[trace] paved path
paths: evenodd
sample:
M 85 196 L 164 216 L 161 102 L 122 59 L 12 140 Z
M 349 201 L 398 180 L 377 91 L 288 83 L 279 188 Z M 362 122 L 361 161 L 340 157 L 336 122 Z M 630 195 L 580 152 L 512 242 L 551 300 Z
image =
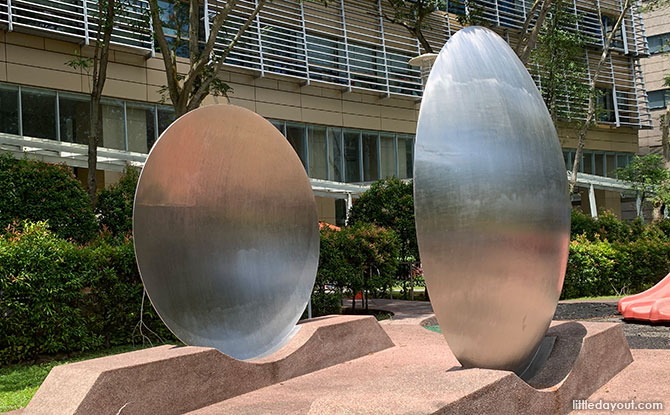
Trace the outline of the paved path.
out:
M 423 320 L 435 316 L 430 301 L 424 301 L 393 300 L 387 299 L 369 299 L 368 304 L 368 308 L 393 312 L 394 314 L 390 320 L 384 320 L 382 324 L 415 324 L 419 325 Z M 344 304 L 345 307 L 351 307 L 351 299 L 345 299 Z M 360 307 L 360 300 L 357 300 L 357 307 Z

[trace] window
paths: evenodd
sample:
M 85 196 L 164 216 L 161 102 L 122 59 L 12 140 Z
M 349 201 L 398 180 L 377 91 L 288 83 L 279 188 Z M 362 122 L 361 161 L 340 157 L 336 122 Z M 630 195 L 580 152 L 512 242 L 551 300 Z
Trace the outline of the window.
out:
M 104 99 L 102 101 L 102 117 L 103 123 L 102 146 L 106 148 L 125 150 L 126 148 L 125 136 L 124 107 L 123 102 L 118 100 Z
M 404 179 L 413 177 L 413 161 L 414 139 L 410 136 L 402 136 L 398 135 L 398 164 L 399 178 Z
M 322 126 L 308 126 L 308 135 L 309 143 L 308 147 L 309 151 L 309 175 L 314 178 L 321 179 L 328 179 L 327 172 L 327 148 L 326 127 Z
M 649 48 L 650 54 L 654 54 L 666 52 L 670 51 L 670 33 L 665 33 L 657 35 L 647 37 Z
M 59 108 L 60 140 L 72 143 L 87 144 L 90 130 L 90 97 L 82 95 L 63 93 L 59 93 Z
M 307 169 L 306 151 L 305 138 L 305 126 L 301 124 L 293 123 L 286 123 L 286 136 L 289 142 L 296 152 L 306 169 Z
M 599 121 L 610 122 L 616 122 L 616 117 L 614 105 L 613 90 L 605 88 L 598 88 L 598 94 L 596 102 L 596 107 L 600 114 Z
M 604 29 L 605 27 L 605 32 L 603 36 L 603 43 L 609 35 L 616 24 L 617 18 L 605 15 L 602 15 L 602 22 Z M 619 27 L 612 40 L 611 47 L 616 48 L 623 49 L 624 45 L 622 35 L 622 29 L 623 28 Z
M 381 165 L 381 177 L 386 178 L 396 176 L 395 144 L 395 134 L 390 134 L 380 133 Z
M 670 89 L 663 89 L 665 90 L 650 91 L 648 92 L 649 104 L 649 108 L 652 109 L 666 108 L 667 105 L 670 100 Z
M 26 136 L 49 139 L 57 139 L 56 114 L 56 95 L 55 91 L 27 88 L 23 87 L 21 90 L 21 98 L 23 133 Z
M 128 151 L 146 153 L 150 150 L 155 140 L 155 123 L 154 106 L 137 103 L 127 103 L 126 108 L 126 119 L 128 143 Z
M 361 182 L 360 165 L 360 132 L 345 131 L 344 136 L 344 151 L 345 173 L 345 182 Z
M 378 147 L 377 145 L 378 133 L 364 132 L 362 136 L 363 148 L 363 180 L 367 182 L 371 181 L 375 181 L 379 179 L 378 166 Z
M 163 30 L 166 36 L 166 41 L 173 49 L 175 42 L 179 42 L 175 50 L 176 56 L 188 58 L 189 54 L 188 34 L 189 30 L 189 7 L 188 3 L 180 1 L 171 1 L 159 0 L 158 3 L 160 10 L 160 17 L 163 24 Z M 201 48 L 205 40 L 204 23 L 204 9 L 201 5 L 199 9 L 199 17 L 201 21 L 198 36 Z
M 0 133 L 19 134 L 19 114 L 18 87 L 13 85 L 0 84 Z
M 342 169 L 343 163 L 342 136 L 342 132 L 340 128 L 328 127 L 328 158 L 329 180 L 341 182 L 344 181 L 344 175 Z
M 465 11 L 465 5 L 464 1 L 451 0 L 447 0 L 447 9 L 448 13 L 452 13 L 458 15 L 463 16 L 466 14 Z

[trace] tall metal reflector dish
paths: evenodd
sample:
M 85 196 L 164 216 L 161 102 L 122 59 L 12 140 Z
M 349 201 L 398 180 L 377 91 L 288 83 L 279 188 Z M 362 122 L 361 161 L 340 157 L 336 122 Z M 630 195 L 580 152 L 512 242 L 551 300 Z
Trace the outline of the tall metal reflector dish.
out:
M 470 27 L 457 32 L 441 50 L 427 82 L 419 116 L 415 154 L 414 188 L 418 243 L 430 297 L 440 325 L 451 349 L 463 366 L 510 370 L 521 373 L 528 367 L 550 323 L 562 288 L 568 253 L 570 213 L 565 166 L 556 131 L 542 98 L 526 69 L 505 41 L 492 31 L 481 27 Z
M 213 347 L 237 359 L 254 358 L 274 351 L 288 340 L 309 299 L 314 284 L 319 254 L 319 236 L 316 203 L 304 167 L 286 139 L 272 124 L 251 111 L 230 105 L 202 107 L 181 117 L 164 132 L 151 151 L 140 177 L 135 201 L 133 224 L 136 253 L 142 279 L 152 303 L 167 326 L 186 344 Z

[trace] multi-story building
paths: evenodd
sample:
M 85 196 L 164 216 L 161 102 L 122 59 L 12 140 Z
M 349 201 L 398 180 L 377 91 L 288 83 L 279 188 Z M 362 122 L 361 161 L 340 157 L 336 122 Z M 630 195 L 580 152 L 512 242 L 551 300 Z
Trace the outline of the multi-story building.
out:
M 666 109 L 670 104 L 670 87 L 665 84 L 665 77 L 670 76 L 670 5 L 652 10 L 644 10 L 643 15 L 648 39 L 650 56 L 641 61 L 649 97 L 649 102 L 654 128 L 649 130 L 640 131 L 640 154 L 654 153 L 662 154 L 661 141 L 660 116 L 665 113 Z
M 332 223 L 342 222 L 350 198 L 365 189 L 365 183 L 387 176 L 412 177 L 413 141 L 422 90 L 420 71 L 408 65 L 409 59 L 424 52 L 417 41 L 402 27 L 391 23 L 382 16 L 391 10 L 386 0 L 337 0 L 326 4 L 295 0 L 274 0 L 266 5 L 229 59 L 221 78 L 233 88 L 230 102 L 250 109 L 271 120 L 287 137 L 305 165 L 317 196 L 320 218 Z M 0 96 L 0 149 L 52 161 L 66 162 L 82 178 L 86 176 L 87 102 L 91 79 L 86 72 L 67 65 L 75 52 L 88 55 L 96 32 L 93 16 L 98 3 L 94 0 L 8 0 L 0 5 Z M 148 6 L 146 0 L 134 0 L 116 26 L 104 95 L 102 147 L 99 152 L 99 184 L 104 185 L 116 181 L 125 163 L 141 164 L 160 133 L 173 119 L 171 107 L 162 103 L 161 87 L 166 83 L 162 60 L 156 57 L 151 31 L 142 21 Z M 620 195 L 609 177 L 638 150 L 638 130 L 650 126 L 648 104 L 638 60 L 648 53 L 640 16 L 636 8 L 629 10 L 615 42 L 614 49 L 601 74 L 598 87 L 604 92 L 603 106 L 609 111 L 589 133 L 581 167 L 580 184 L 589 187 L 592 203 L 620 212 Z M 515 43 L 532 2 L 528 0 L 476 1 L 484 21 L 510 42 Z M 574 0 L 563 3 L 580 18 L 575 28 L 590 36 L 584 58 L 593 72 L 604 36 L 593 1 Z M 425 36 L 436 51 L 459 29 L 458 16 L 466 12 L 460 4 L 446 2 L 445 11 L 432 13 Z M 232 33 L 254 6 L 254 0 L 239 1 L 225 28 Z M 604 26 L 611 27 L 622 7 L 621 0 L 600 0 Z M 567 165 L 571 165 L 576 141 L 572 128 L 560 127 L 559 132 Z M 204 32 L 222 2 L 203 0 Z M 226 102 L 209 96 L 205 103 Z

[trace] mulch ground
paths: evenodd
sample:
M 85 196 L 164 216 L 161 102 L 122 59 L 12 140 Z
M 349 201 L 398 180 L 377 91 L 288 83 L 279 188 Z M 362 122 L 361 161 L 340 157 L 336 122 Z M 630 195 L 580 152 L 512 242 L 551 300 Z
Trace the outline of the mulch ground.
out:
M 662 324 L 652 324 L 635 321 L 624 321 L 617 310 L 617 303 L 613 301 L 609 302 L 562 302 L 558 304 L 556 312 L 554 316 L 554 320 L 581 320 L 611 322 L 617 322 L 622 323 L 624 332 L 632 349 L 670 349 L 670 323 Z

